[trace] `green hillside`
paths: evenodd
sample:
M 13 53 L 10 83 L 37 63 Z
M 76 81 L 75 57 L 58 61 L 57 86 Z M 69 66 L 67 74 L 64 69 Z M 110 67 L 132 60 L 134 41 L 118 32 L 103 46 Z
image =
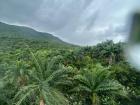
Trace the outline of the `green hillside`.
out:
M 5 50 L 9 49 L 9 50 L 17 48 L 24 48 L 25 46 L 25 44 L 32 45 L 29 47 L 38 48 L 61 48 L 59 47 L 63 48 L 72 47 L 73 45 L 67 43 L 52 35 L 48 33 L 39 32 L 33 29 L 27 27 L 21 26 L 10 25 L 0 22 L 0 50 Z
M 127 45 L 127 43 L 115 43 L 109 40 L 98 44 L 94 46 L 80 47 L 75 46 L 64 42 L 50 34 L 38 32 L 30 28 L 5 24 L 0 22 L 0 105 L 139 105 L 140 101 L 140 73 L 135 68 L 130 65 L 125 56 L 124 49 Z

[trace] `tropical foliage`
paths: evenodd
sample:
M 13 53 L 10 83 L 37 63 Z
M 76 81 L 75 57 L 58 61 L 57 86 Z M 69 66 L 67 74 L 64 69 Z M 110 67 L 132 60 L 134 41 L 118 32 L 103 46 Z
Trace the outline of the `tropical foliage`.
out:
M 12 40 L 10 36 L 0 36 L 1 43 L 0 50 L 0 105 L 139 105 L 140 99 L 139 97 L 140 93 L 140 74 L 135 68 L 131 67 L 125 59 L 125 54 L 124 56 L 123 49 L 126 44 L 122 43 L 113 43 L 113 41 L 108 41 L 100 43 L 95 46 L 80 47 L 78 46 L 66 45 L 63 42 L 59 43 L 59 40 L 53 39 L 52 44 L 41 40 L 30 39 L 18 37 L 12 38 Z M 27 30 L 25 27 L 24 32 L 34 32 L 36 31 Z M 15 30 L 11 35 L 17 35 Z M 58 43 L 54 43 L 55 40 Z M 4 33 L 7 35 L 8 33 Z
M 112 78 L 112 74 L 108 69 L 103 67 L 99 64 L 98 64 L 94 66 L 92 66 L 88 69 L 80 70 L 82 71 L 73 78 L 78 81 L 77 85 L 78 84 L 74 89 L 76 91 L 83 94 L 83 97 L 85 93 L 86 94 L 88 94 L 89 101 L 90 100 L 92 105 L 100 105 L 102 100 L 102 97 L 107 97 L 109 98 L 111 103 L 109 104 L 111 105 L 115 105 L 113 104 L 117 101 L 114 101 L 118 98 L 115 96 L 122 96 L 127 97 L 127 93 L 124 86 L 123 86 L 117 81 L 113 79 Z M 85 95 L 84 99 L 88 98 L 87 97 L 86 95 Z

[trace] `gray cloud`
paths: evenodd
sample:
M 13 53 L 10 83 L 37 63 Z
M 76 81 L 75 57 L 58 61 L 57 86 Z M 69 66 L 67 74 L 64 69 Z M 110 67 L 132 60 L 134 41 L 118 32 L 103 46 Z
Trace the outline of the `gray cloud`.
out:
M 54 34 L 66 41 L 77 44 L 86 45 L 92 45 L 105 40 L 110 39 L 114 40 L 115 42 L 120 41 L 124 41 L 128 35 L 129 25 L 126 25 L 127 21 L 126 21 L 129 13 L 135 8 L 133 7 L 139 7 L 140 0 L 137 0 L 87 0 L 0 0 L 0 21 L 4 21 L 13 24 L 27 25 L 41 31 L 49 32 Z
M 25 22 L 26 24 L 26 21 L 34 17 L 34 15 L 38 8 L 37 8 L 40 4 L 41 6 L 41 1 L 44 1 L 42 0 L 0 0 L 0 18 L 6 21 L 11 22 L 15 22 L 19 23 L 18 22 L 20 23 Z

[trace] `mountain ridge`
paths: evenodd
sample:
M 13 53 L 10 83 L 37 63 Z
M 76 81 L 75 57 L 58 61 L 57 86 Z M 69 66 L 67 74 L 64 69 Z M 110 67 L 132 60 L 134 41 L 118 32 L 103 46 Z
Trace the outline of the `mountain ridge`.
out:
M 30 32 L 30 34 L 35 35 L 35 34 L 40 34 L 42 36 L 46 35 L 46 36 L 50 36 L 50 37 L 57 38 L 58 40 L 61 40 L 62 42 L 65 42 L 60 39 L 61 39 L 51 34 L 46 32 L 40 32 L 40 31 L 35 30 L 35 29 L 26 26 L 11 25 L 11 24 L 7 24 L 7 23 L 0 22 L 0 33 L 1 33 L 1 31 L 7 31 L 7 29 L 11 31 L 15 31 L 15 28 L 19 29 L 18 31 L 22 31 L 23 33 L 22 34 L 24 33 L 23 31 L 27 32 L 27 31 Z M 6 26 L 6 28 L 2 26 Z M 27 33 L 28 35 L 29 33 Z M 38 37 L 40 37 L 39 35 Z M 66 43 L 68 43 L 66 42 Z M 16 30 L 17 31 L 17 30 Z M 31 33 L 32 32 L 32 33 Z
M 10 25 L 6 23 L 0 22 L 0 37 L 1 43 L 0 41 L 1 48 L 3 44 L 3 46 L 7 46 L 10 45 L 6 43 L 18 44 L 19 43 L 15 43 L 20 41 L 27 42 L 34 42 L 34 44 L 40 44 L 40 42 L 42 46 L 47 46 L 45 47 L 47 48 L 51 48 L 56 47 L 54 48 L 64 47 L 64 48 L 66 47 L 77 46 L 66 42 L 65 42 L 59 38 L 53 35 L 46 32 L 40 32 L 32 28 L 24 26 Z M 44 42 L 44 45 L 43 44 Z

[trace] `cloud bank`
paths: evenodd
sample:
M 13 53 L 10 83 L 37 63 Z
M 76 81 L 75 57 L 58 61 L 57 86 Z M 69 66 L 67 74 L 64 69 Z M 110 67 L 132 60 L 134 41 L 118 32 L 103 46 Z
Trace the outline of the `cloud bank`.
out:
M 136 8 L 140 6 L 140 1 L 138 0 L 84 0 L 0 0 L 0 21 L 3 21 L 11 24 L 24 25 L 29 26 L 38 30 L 52 33 L 57 36 L 64 40 L 75 44 L 84 45 L 93 45 L 102 41 L 109 40 L 113 40 L 116 42 L 121 41 L 125 41 L 128 35 L 129 29 L 128 18 L 131 12 Z

